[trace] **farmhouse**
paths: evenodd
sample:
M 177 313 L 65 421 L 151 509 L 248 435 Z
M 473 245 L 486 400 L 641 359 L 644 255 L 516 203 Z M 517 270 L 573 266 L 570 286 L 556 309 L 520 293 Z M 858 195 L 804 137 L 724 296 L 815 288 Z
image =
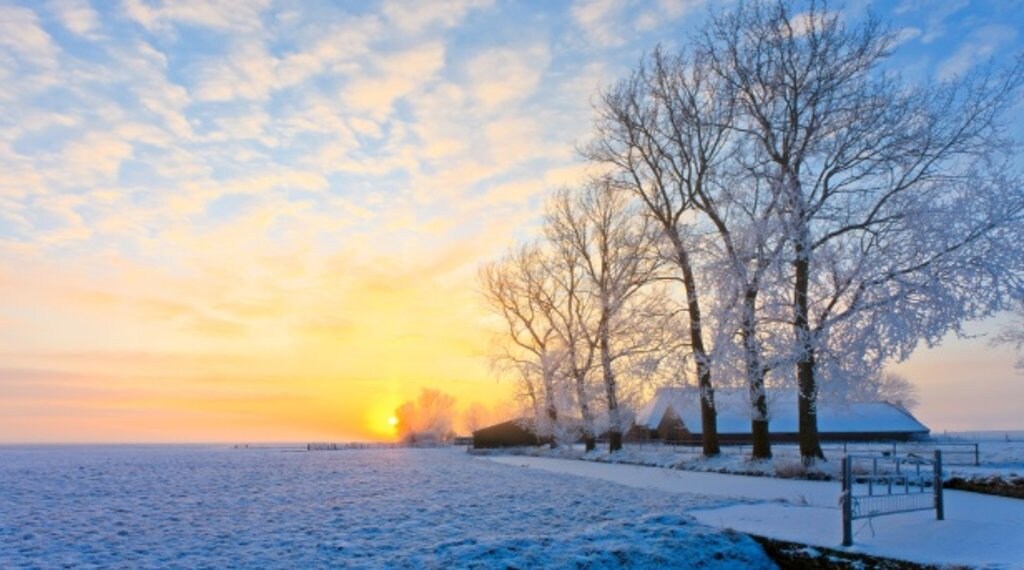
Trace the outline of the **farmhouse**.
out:
M 543 442 L 530 427 L 528 420 L 518 419 L 504 422 L 477 430 L 473 432 L 473 448 L 478 449 L 525 446 L 537 446 Z
M 925 436 L 931 431 L 902 407 L 885 401 L 869 402 L 818 402 L 818 428 L 821 441 L 903 441 Z M 698 393 L 695 389 L 660 388 L 655 395 L 638 413 L 635 425 L 627 435 L 627 441 L 642 441 L 657 440 L 690 443 L 699 442 L 702 431 Z M 721 443 L 748 443 L 751 437 L 749 404 L 745 390 L 723 390 L 715 392 L 718 432 Z M 772 442 L 796 442 L 798 433 L 797 394 L 793 391 L 769 391 L 769 425 Z

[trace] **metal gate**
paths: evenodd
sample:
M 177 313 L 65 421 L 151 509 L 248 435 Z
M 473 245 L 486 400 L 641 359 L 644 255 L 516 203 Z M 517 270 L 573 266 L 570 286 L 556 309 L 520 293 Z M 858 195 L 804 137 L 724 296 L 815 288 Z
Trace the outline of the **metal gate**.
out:
M 857 519 L 922 510 L 935 510 L 937 520 L 944 520 L 942 481 L 942 452 L 935 449 L 933 459 L 911 454 L 903 457 L 885 456 L 849 455 L 843 457 L 841 465 L 842 477 L 842 493 L 840 498 L 843 521 L 843 546 L 850 546 L 853 542 L 852 521 Z

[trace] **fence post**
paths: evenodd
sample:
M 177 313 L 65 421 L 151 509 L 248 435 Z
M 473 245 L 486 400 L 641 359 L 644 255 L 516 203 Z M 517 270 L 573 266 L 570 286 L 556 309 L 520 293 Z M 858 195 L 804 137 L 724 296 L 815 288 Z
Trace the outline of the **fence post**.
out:
M 848 456 L 844 456 L 841 460 L 841 499 L 843 536 L 842 541 L 842 546 L 850 546 L 853 544 L 852 535 L 852 474 L 851 462 Z
M 934 486 L 936 515 L 937 520 L 944 520 L 944 509 L 942 479 L 942 455 L 941 450 L 935 450 L 933 486 Z

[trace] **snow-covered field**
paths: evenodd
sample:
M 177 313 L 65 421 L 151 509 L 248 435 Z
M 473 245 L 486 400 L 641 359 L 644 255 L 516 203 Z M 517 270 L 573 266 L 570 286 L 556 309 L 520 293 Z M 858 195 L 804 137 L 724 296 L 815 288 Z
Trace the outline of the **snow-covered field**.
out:
M 484 567 L 648 567 L 767 568 L 773 565 L 754 541 L 732 530 L 825 547 L 839 547 L 838 483 L 735 475 L 531 456 L 471 456 L 460 448 L 420 449 L 372 449 L 320 452 L 278 448 L 235 449 L 225 446 L 43 446 L 0 448 L 0 568 L 48 567 L 408 567 L 413 568 Z M 856 522 L 854 552 L 925 562 L 1024 569 L 1024 501 L 946 490 L 946 521 L 936 521 L 930 512 L 916 512 Z M 1020 466 L 1012 451 L 997 454 L 1012 467 Z
M 720 568 L 772 567 L 757 544 L 743 535 L 698 524 L 687 512 L 748 502 L 733 498 L 658 492 L 473 458 L 460 449 L 392 449 L 313 452 L 207 446 L 47 446 L 43 447 L 0 447 L 0 568 L 41 567 L 151 567 L 174 568 L 221 567 L 410 567 L 414 568 L 485 567 L 628 567 L 674 566 Z

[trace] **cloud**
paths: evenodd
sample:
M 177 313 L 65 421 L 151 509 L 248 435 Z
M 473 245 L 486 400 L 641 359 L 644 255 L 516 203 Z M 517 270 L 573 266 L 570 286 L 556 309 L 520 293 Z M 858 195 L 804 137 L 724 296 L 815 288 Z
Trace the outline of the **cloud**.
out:
M 571 9 L 572 18 L 577 25 L 593 43 L 608 47 L 614 47 L 623 43 L 621 24 L 626 7 L 625 3 L 615 0 L 577 0 Z
M 417 32 L 429 27 L 437 25 L 447 28 L 454 26 L 463 20 L 469 11 L 492 5 L 492 0 L 430 0 L 430 1 L 407 3 L 386 3 L 382 9 L 384 16 L 399 29 L 405 32 Z
M 655 0 L 651 2 L 629 2 L 618 0 L 576 0 L 571 7 L 570 12 L 573 22 L 591 47 L 602 50 L 606 50 L 620 47 L 635 38 L 637 33 L 646 33 L 676 21 L 693 12 L 706 3 L 706 0 Z
M 277 63 L 277 73 L 281 85 L 286 86 L 299 84 L 308 78 L 324 71 L 329 71 L 339 73 L 351 71 L 359 60 L 370 54 L 370 44 L 381 32 L 380 19 L 373 15 L 351 18 L 333 25 L 319 28 L 314 36 L 315 40 L 281 57 Z
M 842 19 L 844 13 L 833 11 L 816 11 L 812 17 L 812 12 L 803 12 L 798 14 L 794 14 L 791 20 L 793 34 L 798 37 L 803 36 L 810 32 L 816 26 L 820 30 L 824 23 L 833 18 Z
M 1002 25 L 987 25 L 973 31 L 966 40 L 962 42 L 953 55 L 940 63 L 937 69 L 937 76 L 941 79 L 949 79 L 967 72 L 975 65 L 997 54 L 1003 46 L 1015 40 L 1018 34 L 1016 29 L 1010 26 Z
M 912 41 L 921 37 L 923 32 L 920 28 L 909 26 L 900 28 L 896 33 L 893 48 L 896 48 L 905 43 Z
M 166 55 L 145 41 L 138 40 L 129 44 L 126 49 L 115 51 L 114 57 L 122 74 L 122 79 L 135 95 L 142 109 L 159 117 L 168 131 L 180 139 L 188 139 L 193 135 L 192 127 L 186 116 L 186 109 L 192 102 L 185 87 L 169 80 L 167 75 L 168 69 L 168 60 Z
M 114 179 L 122 162 L 132 154 L 133 146 L 118 136 L 104 131 L 92 131 L 67 145 L 61 153 L 61 164 L 68 170 L 59 174 L 57 178 L 67 183 L 88 183 L 103 180 L 109 181 Z
M 197 100 L 218 102 L 240 100 L 264 101 L 274 92 L 300 85 L 318 74 L 347 75 L 358 69 L 358 63 L 368 56 L 370 44 L 379 30 L 377 18 L 369 17 L 352 18 L 316 29 L 311 40 L 304 39 L 293 49 L 278 55 L 272 54 L 268 49 L 267 38 L 261 35 L 240 36 L 232 43 L 226 57 L 202 62 L 195 75 L 194 89 Z
M 57 67 L 57 60 L 59 49 L 48 34 L 41 28 L 37 14 L 30 9 L 13 6 L 0 6 L 0 49 L 7 50 L 25 63 L 42 68 L 52 69 Z
M 253 0 L 239 3 L 233 0 L 159 0 L 153 4 L 142 0 L 123 0 L 122 8 L 130 18 L 149 30 L 161 30 L 172 24 L 183 24 L 238 31 L 252 31 L 261 28 L 261 15 L 269 5 L 269 0 Z
M 584 163 L 549 169 L 540 177 L 516 180 L 491 186 L 481 197 L 481 205 L 490 207 L 502 205 L 508 205 L 528 203 L 540 196 L 546 195 L 556 188 L 581 184 L 591 175 L 591 167 Z
M 546 44 L 539 44 L 487 50 L 472 58 L 467 64 L 468 88 L 473 98 L 488 112 L 515 101 L 529 98 L 537 89 L 544 73 L 550 64 L 551 56 Z
M 435 41 L 396 53 L 385 55 L 371 60 L 368 70 L 351 81 L 345 91 L 345 100 L 357 111 L 367 112 L 375 119 L 380 120 L 388 117 L 395 101 L 422 89 L 431 81 L 444 66 L 445 47 L 443 43 Z
M 87 0 L 51 0 L 48 4 L 49 9 L 53 12 L 67 29 L 77 35 L 88 38 L 93 38 L 97 37 L 96 31 L 100 24 L 99 16 Z
M 705 4 L 707 0 L 658 0 L 652 8 L 640 10 L 633 24 L 636 31 L 643 32 L 650 31 L 668 23 L 679 19 L 695 11 Z
M 228 57 L 220 61 L 215 61 L 202 67 L 194 85 L 196 99 L 203 101 L 230 101 L 236 99 L 265 99 L 278 85 L 275 73 L 276 61 L 268 53 L 261 40 L 254 39 L 244 41 L 233 47 Z
M 924 33 L 920 40 L 927 45 L 946 35 L 947 30 L 946 20 L 969 5 L 968 0 L 944 0 L 939 2 L 929 1 L 921 5 L 920 9 L 926 10 L 927 16 Z

